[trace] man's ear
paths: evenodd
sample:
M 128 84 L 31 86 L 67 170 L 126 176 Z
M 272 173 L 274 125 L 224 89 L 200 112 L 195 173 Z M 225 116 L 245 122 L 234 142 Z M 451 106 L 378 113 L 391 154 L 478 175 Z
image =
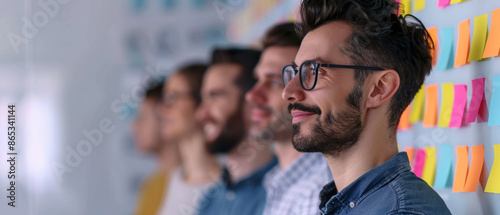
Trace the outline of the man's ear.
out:
M 373 77 L 366 81 L 368 81 L 369 92 L 367 97 L 366 108 L 375 108 L 380 106 L 392 98 L 392 97 L 396 92 L 399 88 L 400 83 L 400 79 L 398 73 L 393 70 L 383 70 L 385 71 L 375 73 L 370 76 Z

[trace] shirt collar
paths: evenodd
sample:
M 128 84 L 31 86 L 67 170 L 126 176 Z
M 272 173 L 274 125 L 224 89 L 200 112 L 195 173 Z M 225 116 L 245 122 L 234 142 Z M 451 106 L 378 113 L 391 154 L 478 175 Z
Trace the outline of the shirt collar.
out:
M 337 204 L 335 207 L 348 207 L 351 202 L 357 205 L 372 191 L 379 189 L 387 184 L 402 173 L 411 170 L 406 152 L 400 152 L 384 163 L 372 169 L 363 175 L 346 187 L 339 193 L 333 181 L 326 185 L 324 187 L 320 194 L 321 201 L 320 208 L 324 213 L 330 207 L 325 207 L 325 206 Z
M 266 175 L 265 182 L 265 186 L 274 188 L 281 187 L 287 188 L 291 186 L 297 182 L 302 176 L 306 174 L 310 174 L 308 170 L 312 167 L 320 164 L 324 159 L 323 155 L 320 153 L 303 153 L 286 168 L 282 170 L 278 165 Z
M 275 156 L 272 160 L 252 173 L 248 176 L 244 178 L 237 182 L 232 182 L 231 180 L 230 173 L 227 167 L 226 166 L 223 168 L 221 180 L 227 189 L 239 189 L 239 188 L 251 185 L 260 184 L 262 183 L 262 179 L 267 172 L 272 168 L 276 166 L 278 162 Z

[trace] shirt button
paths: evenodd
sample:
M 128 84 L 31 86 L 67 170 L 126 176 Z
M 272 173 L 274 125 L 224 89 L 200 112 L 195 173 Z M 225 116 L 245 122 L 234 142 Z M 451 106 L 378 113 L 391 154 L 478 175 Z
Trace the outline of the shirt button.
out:
M 349 206 L 350 204 L 350 208 L 354 208 L 355 207 L 355 203 L 354 202 L 350 202 Z
M 229 192 L 226 192 L 226 198 L 229 202 L 230 201 L 234 200 L 235 196 L 235 193 L 231 191 L 227 191 Z

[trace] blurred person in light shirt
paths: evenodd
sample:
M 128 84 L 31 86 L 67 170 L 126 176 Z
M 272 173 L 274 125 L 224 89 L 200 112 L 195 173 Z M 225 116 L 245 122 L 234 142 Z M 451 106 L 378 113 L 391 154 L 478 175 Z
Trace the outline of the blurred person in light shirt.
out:
M 177 145 L 163 139 L 160 133 L 160 119 L 157 112 L 157 109 L 160 102 L 163 87 L 163 83 L 159 83 L 155 82 L 149 86 L 145 93 L 144 98 L 140 104 L 137 116 L 133 124 L 134 142 L 138 150 L 145 154 L 149 154 L 155 156 L 157 163 L 157 169 L 142 182 L 135 211 L 135 214 L 142 215 L 156 214 L 163 198 L 163 191 L 167 185 L 168 179 L 174 169 L 180 165 L 180 160 L 178 152 Z
M 169 185 L 164 191 L 164 197 L 161 208 L 158 214 L 167 215 L 190 215 L 196 213 L 199 200 L 207 189 L 214 184 L 220 174 L 220 166 L 215 156 L 208 152 L 204 135 L 201 123 L 195 118 L 195 114 L 201 102 L 200 91 L 202 81 L 207 67 L 202 64 L 191 64 L 181 68 L 170 77 L 164 84 L 162 104 L 160 111 L 162 119 L 162 136 L 170 142 L 175 143 L 179 149 L 182 164 L 179 168 L 175 169 L 170 178 Z

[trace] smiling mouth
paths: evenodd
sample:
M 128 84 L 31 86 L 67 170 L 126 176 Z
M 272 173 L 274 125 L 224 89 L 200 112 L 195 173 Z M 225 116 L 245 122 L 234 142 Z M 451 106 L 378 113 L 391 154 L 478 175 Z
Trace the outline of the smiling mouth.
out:
M 315 115 L 315 113 L 302 111 L 292 110 L 291 113 L 292 117 L 293 115 L 292 124 L 298 123 L 313 115 Z

